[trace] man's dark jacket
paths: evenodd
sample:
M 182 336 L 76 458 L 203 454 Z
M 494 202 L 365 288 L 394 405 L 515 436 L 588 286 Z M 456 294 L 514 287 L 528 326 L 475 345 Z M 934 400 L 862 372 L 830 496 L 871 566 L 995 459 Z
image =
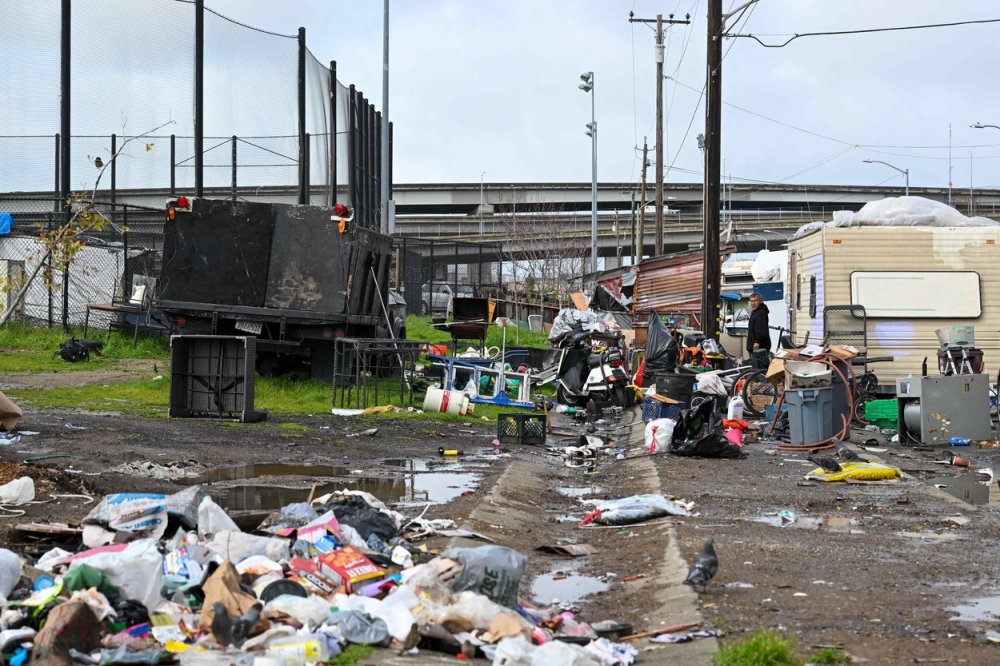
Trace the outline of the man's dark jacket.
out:
M 749 319 L 747 333 L 747 350 L 752 352 L 754 343 L 758 343 L 761 350 L 770 350 L 771 346 L 771 339 L 769 334 L 768 321 L 769 311 L 766 305 L 762 303 L 758 308 L 752 311 Z

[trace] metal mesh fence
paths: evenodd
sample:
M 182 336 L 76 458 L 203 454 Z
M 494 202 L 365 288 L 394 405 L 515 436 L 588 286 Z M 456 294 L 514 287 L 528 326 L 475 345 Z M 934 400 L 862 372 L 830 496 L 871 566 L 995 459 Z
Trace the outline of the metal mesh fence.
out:
M 503 255 L 499 244 L 402 238 L 398 242 L 397 288 L 404 295 L 409 313 L 440 315 L 446 314 L 451 296 L 485 297 L 496 296 L 500 288 L 503 274 Z
M 73 212 L 62 212 L 60 200 L 43 197 L 15 197 L 0 194 L 0 213 L 9 213 L 13 219 L 11 234 L 0 236 L 0 265 L 3 269 L 2 277 L 15 278 L 4 294 L 4 311 L 14 305 L 23 280 L 26 284 L 25 296 L 15 307 L 15 319 L 37 323 L 83 326 L 88 316 L 88 303 L 125 303 L 133 294 L 133 281 L 146 282 L 157 275 L 163 212 L 139 207 L 100 202 L 93 204 L 92 209 L 107 221 L 102 228 L 83 229 L 77 239 L 84 243 L 84 247 L 72 257 L 66 270 L 61 270 L 48 254 L 40 235 L 64 226 Z M 108 327 L 118 316 L 112 312 L 90 312 L 89 326 Z
M 70 189 L 92 190 L 97 173 L 95 158 L 107 163 L 117 149 L 115 183 L 104 181 L 104 189 L 173 188 L 190 193 L 195 181 L 195 4 L 188 0 L 73 0 L 69 16 L 71 137 L 70 142 Z M 204 187 L 211 188 L 286 186 L 298 185 L 300 168 L 298 35 L 284 35 L 239 23 L 207 7 L 204 16 Z M 7 92 L 0 101 L 0 192 L 58 191 L 62 14 L 60 0 L 0 0 L 0 38 L 5 50 L 2 72 Z M 344 184 L 350 174 L 348 140 L 348 87 L 336 83 L 337 111 L 331 112 L 330 67 L 304 48 L 305 140 L 301 158 L 308 160 L 308 183 L 316 188 L 313 203 L 328 203 L 332 169 Z

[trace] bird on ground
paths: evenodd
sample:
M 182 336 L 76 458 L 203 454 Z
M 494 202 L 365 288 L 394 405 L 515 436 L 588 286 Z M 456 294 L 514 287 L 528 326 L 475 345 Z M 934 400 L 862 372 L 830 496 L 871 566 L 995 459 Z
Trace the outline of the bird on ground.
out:
M 841 461 L 849 462 L 853 463 L 858 462 L 869 462 L 868 459 L 860 456 L 852 449 L 839 440 L 833 440 L 836 447 L 837 454 Z
M 718 559 L 714 549 L 714 537 L 709 537 L 705 542 L 702 551 L 697 555 L 693 561 L 686 578 L 682 583 L 694 587 L 699 587 L 703 590 L 708 583 L 715 575 L 718 569 L 719 565 Z
M 224 651 L 230 645 L 239 648 L 248 637 L 259 621 L 263 605 L 259 602 L 254 604 L 243 616 L 234 618 L 230 616 L 224 603 L 216 601 L 213 607 L 213 618 L 211 624 L 211 634 Z
M 100 169 L 104 167 L 103 161 L 100 156 L 96 156 L 94 160 L 94 164 L 96 168 Z
M 806 457 L 810 461 L 823 469 L 824 471 L 833 473 L 843 471 L 840 465 L 834 458 L 827 456 L 819 456 L 814 455 Z

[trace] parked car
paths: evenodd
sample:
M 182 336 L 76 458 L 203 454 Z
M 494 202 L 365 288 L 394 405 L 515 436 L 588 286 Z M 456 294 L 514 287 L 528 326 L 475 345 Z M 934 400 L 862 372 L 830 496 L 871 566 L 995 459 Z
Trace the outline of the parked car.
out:
M 433 293 L 431 293 L 431 284 L 424 284 L 421 289 L 422 301 L 421 313 L 425 315 L 440 314 L 447 314 L 450 310 L 450 303 L 453 296 L 462 297 L 475 297 L 475 291 L 473 287 L 468 285 L 458 285 L 456 289 L 452 284 L 434 282 L 433 287 Z

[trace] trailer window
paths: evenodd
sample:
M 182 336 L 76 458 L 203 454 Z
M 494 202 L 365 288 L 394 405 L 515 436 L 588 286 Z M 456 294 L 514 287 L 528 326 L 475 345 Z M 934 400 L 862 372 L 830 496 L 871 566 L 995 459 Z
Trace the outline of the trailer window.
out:
M 852 304 L 864 306 L 868 317 L 906 318 L 975 318 L 981 316 L 982 310 L 980 275 L 974 271 L 858 271 L 851 274 L 851 288 Z
M 810 277 L 809 286 L 809 318 L 815 318 L 817 314 L 817 279 L 815 275 Z

